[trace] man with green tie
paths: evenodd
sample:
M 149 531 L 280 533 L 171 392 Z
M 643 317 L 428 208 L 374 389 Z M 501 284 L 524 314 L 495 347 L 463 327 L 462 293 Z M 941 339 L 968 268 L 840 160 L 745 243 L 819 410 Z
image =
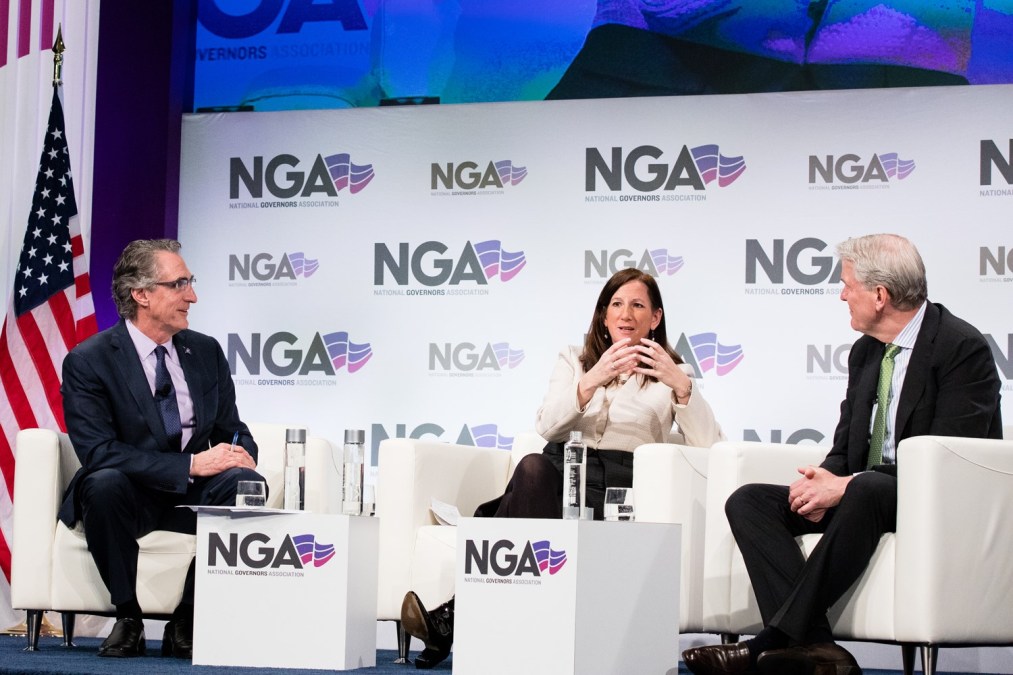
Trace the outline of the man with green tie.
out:
M 981 332 L 928 299 L 924 264 L 914 245 L 902 236 L 885 234 L 849 239 L 836 247 L 842 263 L 842 300 L 848 303 L 852 328 L 864 334 L 853 344 L 849 357 L 849 382 L 832 448 L 820 466 L 799 467 L 800 478 L 790 486 L 749 484 L 730 495 L 725 508 L 734 537 L 742 553 L 765 627 L 752 639 L 737 644 L 706 646 L 688 650 L 682 656 L 693 674 L 740 673 L 859 675 L 862 671 L 852 655 L 834 642 L 826 612 L 864 572 L 883 533 L 896 531 L 897 493 L 897 445 L 904 438 L 920 435 L 1001 438 L 1000 381 L 991 351 Z M 808 560 L 802 556 L 794 538 L 805 533 L 824 533 Z

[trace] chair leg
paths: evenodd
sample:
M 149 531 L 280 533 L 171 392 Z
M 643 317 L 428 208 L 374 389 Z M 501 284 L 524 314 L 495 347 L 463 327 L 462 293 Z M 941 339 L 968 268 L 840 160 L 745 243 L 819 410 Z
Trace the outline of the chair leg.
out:
M 720 637 L 721 639 L 721 644 L 726 645 L 730 644 L 734 644 L 738 642 L 740 637 L 738 634 L 722 633 Z
M 911 643 L 901 643 L 902 654 L 903 674 L 906 675 L 913 675 L 914 669 L 916 645 Z
M 933 645 L 921 645 L 922 667 L 923 675 L 935 675 L 936 671 L 936 666 L 938 654 L 938 647 Z
M 64 636 L 63 647 L 76 647 L 73 640 L 74 636 L 76 614 L 71 612 L 63 612 L 61 615 L 63 634 Z
M 24 651 L 38 651 L 38 644 L 41 631 L 41 626 L 43 610 L 28 610 L 26 618 L 26 628 L 27 645 Z
M 396 620 L 395 625 L 397 634 L 398 650 L 398 656 L 394 663 L 397 664 L 406 664 L 410 663 L 409 658 L 409 652 L 411 639 L 411 635 L 407 634 L 400 620 Z

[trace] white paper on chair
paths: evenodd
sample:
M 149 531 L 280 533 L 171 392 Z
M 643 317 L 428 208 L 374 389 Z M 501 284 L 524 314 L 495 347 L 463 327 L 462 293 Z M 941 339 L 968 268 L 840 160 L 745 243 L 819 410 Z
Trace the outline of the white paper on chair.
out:
M 443 502 L 435 498 L 431 498 L 431 504 L 430 508 L 438 523 L 442 525 L 457 526 L 461 514 L 455 505 Z

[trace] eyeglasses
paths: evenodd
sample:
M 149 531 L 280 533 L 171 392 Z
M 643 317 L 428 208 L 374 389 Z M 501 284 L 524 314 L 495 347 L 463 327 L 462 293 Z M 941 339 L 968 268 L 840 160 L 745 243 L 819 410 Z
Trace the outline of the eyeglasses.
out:
M 173 281 L 154 282 L 154 285 L 161 286 L 179 291 L 183 291 L 197 282 L 195 276 L 188 277 L 190 278 L 181 277 Z

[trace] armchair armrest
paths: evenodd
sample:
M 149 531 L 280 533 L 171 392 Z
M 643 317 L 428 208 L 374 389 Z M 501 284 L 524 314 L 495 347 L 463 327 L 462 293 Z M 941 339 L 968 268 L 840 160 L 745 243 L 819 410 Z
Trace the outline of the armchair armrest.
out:
M 380 518 L 378 610 L 379 618 L 397 616 L 404 593 L 408 590 L 412 557 L 416 541 L 416 532 L 420 527 L 437 524 L 429 509 L 432 498 L 456 505 L 463 515 L 471 515 L 478 505 L 500 495 L 505 487 L 510 466 L 511 453 L 501 450 L 412 439 L 387 439 L 380 443 L 378 454 L 378 470 L 376 490 L 376 516 Z
M 258 446 L 258 456 L 257 471 L 266 480 L 269 492 L 267 506 L 271 508 L 284 508 L 284 480 L 286 429 L 291 428 L 304 428 L 304 425 L 295 425 L 260 423 L 248 423 L 248 427 Z
M 40 429 L 26 429 L 16 435 L 16 459 L 14 485 L 13 536 L 12 544 L 11 591 L 12 607 L 20 609 L 48 609 L 50 601 L 50 587 L 52 575 L 53 545 L 59 507 L 63 489 L 70 477 L 61 475 L 60 438 L 55 431 Z
M 1005 644 L 1013 640 L 1013 630 L 1008 619 L 1013 597 L 1010 545 L 1013 537 L 1013 440 L 921 436 L 905 439 L 898 446 L 898 509 L 896 567 L 899 572 L 896 582 L 897 640 L 983 644 Z
M 704 521 L 709 449 L 670 443 L 652 443 L 638 447 L 634 454 L 633 485 L 637 522 L 681 523 L 680 632 L 700 632 L 702 628 Z
M 710 450 L 707 486 L 705 521 L 703 621 L 707 630 L 720 633 L 754 633 L 762 627 L 758 610 L 745 567 L 730 530 L 724 508 L 726 500 L 739 486 L 749 483 L 769 483 L 787 485 L 797 479 L 797 467 L 812 464 L 819 464 L 826 455 L 828 448 L 819 446 L 726 441 L 715 444 Z

